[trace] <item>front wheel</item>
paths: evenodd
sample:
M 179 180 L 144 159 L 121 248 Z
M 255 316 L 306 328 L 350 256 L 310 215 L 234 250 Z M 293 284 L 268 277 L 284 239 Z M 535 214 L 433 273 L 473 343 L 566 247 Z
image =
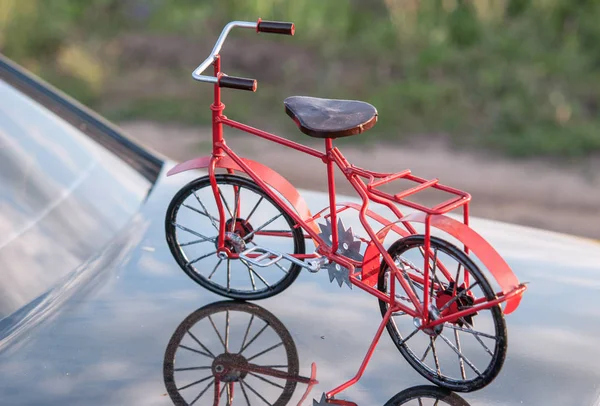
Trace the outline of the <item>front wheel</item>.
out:
M 500 306 L 496 306 L 445 322 L 431 328 L 420 328 L 420 320 L 402 312 L 394 313 L 385 327 L 402 355 L 421 375 L 436 384 L 454 391 L 468 392 L 480 389 L 490 383 L 500 372 L 506 355 L 507 345 L 506 325 Z M 477 300 L 490 301 L 496 298 L 491 286 L 477 266 L 464 252 L 448 242 L 435 237 L 430 237 L 430 317 L 434 320 L 472 307 Z M 413 308 L 398 279 L 404 279 L 418 299 L 423 303 L 424 285 L 424 259 L 425 235 L 413 235 L 394 242 L 388 251 L 399 271 L 398 275 L 391 275 L 390 269 L 384 261 L 380 270 L 377 289 L 389 295 L 392 279 L 395 284 L 395 300 Z M 387 302 L 379 300 L 382 316 L 386 313 L 389 306 Z
M 165 226 L 166 237 L 170 250 L 178 264 L 189 277 L 208 290 L 225 297 L 242 300 L 254 300 L 267 298 L 283 291 L 298 277 L 301 267 L 284 258 L 268 267 L 257 267 L 242 259 L 221 259 L 217 257 L 217 239 L 219 232 L 219 213 L 208 175 L 195 180 L 183 187 L 173 198 L 166 213 Z M 215 176 L 226 218 L 225 244 L 232 252 L 239 253 L 254 246 L 269 248 L 286 254 L 305 254 L 305 244 L 303 231 L 288 214 L 257 185 L 252 180 L 234 175 L 219 174 Z

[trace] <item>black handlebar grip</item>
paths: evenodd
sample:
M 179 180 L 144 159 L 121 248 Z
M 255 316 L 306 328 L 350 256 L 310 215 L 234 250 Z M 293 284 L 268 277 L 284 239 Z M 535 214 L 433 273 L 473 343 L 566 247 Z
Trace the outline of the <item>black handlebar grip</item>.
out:
M 290 22 L 263 21 L 259 19 L 257 26 L 257 32 L 276 33 L 274 34 L 294 35 L 295 29 L 294 24 Z
M 254 79 L 243 78 L 223 75 L 218 80 L 219 87 L 230 88 L 250 91 L 255 92 L 257 88 L 257 81 Z

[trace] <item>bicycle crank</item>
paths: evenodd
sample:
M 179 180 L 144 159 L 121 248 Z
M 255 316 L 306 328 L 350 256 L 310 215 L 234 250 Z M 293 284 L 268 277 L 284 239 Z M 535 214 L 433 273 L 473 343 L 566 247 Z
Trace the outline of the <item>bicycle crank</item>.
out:
M 362 263 L 364 257 L 360 253 L 361 245 L 361 241 L 355 238 L 351 227 L 346 229 L 341 218 L 338 218 L 337 228 L 338 230 L 338 247 L 337 254 L 341 255 Z M 336 263 L 332 262 L 322 267 L 328 270 L 330 282 L 336 281 L 341 288 L 344 282 L 352 290 L 352 285 L 350 281 L 350 271 L 346 268 Z M 326 217 L 326 224 L 317 224 L 322 231 L 319 235 L 325 242 L 332 242 L 332 225 L 330 219 Z

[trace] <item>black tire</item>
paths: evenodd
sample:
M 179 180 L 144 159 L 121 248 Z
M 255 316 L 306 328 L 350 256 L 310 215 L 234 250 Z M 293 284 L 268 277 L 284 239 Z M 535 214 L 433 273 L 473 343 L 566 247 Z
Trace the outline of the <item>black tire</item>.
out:
M 507 348 L 507 337 L 505 321 L 500 305 L 483 311 L 489 311 L 493 321 L 495 343 L 492 357 L 486 369 L 477 376 L 471 379 L 455 379 L 441 374 L 424 364 L 414 352 L 409 348 L 410 340 L 402 343 L 403 339 L 393 318 L 386 325 L 387 331 L 400 352 L 413 368 L 419 372 L 425 378 L 439 386 L 458 392 L 471 392 L 482 388 L 487 385 L 499 374 L 505 359 Z M 431 251 L 438 250 L 454 260 L 461 266 L 469 272 L 470 277 L 475 279 L 471 286 L 477 285 L 487 300 L 494 300 L 496 297 L 490 284 L 474 262 L 461 250 L 443 239 L 431 237 L 430 242 Z M 395 260 L 410 249 L 424 247 L 425 239 L 424 235 L 414 235 L 397 240 L 388 250 L 388 254 Z M 382 292 L 387 292 L 387 281 L 386 274 L 388 267 L 384 261 L 379 272 L 378 289 Z M 388 307 L 386 302 L 379 300 L 380 309 L 383 316 L 386 312 Z M 480 336 L 472 335 L 481 342 Z M 411 316 L 399 314 L 400 317 L 409 317 Z M 420 331 L 417 335 L 427 333 Z M 436 355 L 436 366 L 439 366 Z M 452 323 L 444 323 L 445 326 Z M 437 337 L 433 339 L 434 343 Z
M 289 332 L 281 321 L 274 315 L 265 309 L 253 303 L 230 301 L 223 301 L 210 304 L 195 311 L 185 318 L 174 332 L 166 348 L 163 363 L 163 377 L 167 392 L 175 405 L 188 405 L 177 386 L 175 376 L 176 353 L 180 346 L 183 339 L 193 326 L 203 319 L 225 311 L 246 313 L 265 322 L 279 337 L 284 346 L 288 367 L 287 374 L 291 377 L 297 377 L 299 373 L 299 360 L 296 346 Z M 286 379 L 281 393 L 273 405 L 282 406 L 287 404 L 293 395 L 298 382 L 294 379 Z M 208 390 L 208 398 L 212 404 L 213 391 Z M 204 337 L 198 336 L 199 341 Z M 276 378 L 268 377 L 271 381 Z M 241 394 L 238 387 L 237 394 Z
M 286 275 L 272 284 L 265 283 L 265 287 L 257 291 L 253 275 L 257 272 L 244 261 L 252 282 L 253 289 L 242 289 L 228 288 L 211 280 L 205 276 L 192 264 L 188 265 L 188 259 L 179 244 L 175 223 L 182 204 L 193 194 L 205 188 L 211 190 L 209 177 L 205 176 L 192 181 L 178 191 L 172 200 L 167 210 L 165 221 L 165 229 L 167 242 L 171 252 L 177 262 L 184 272 L 193 280 L 205 288 L 217 294 L 228 298 L 242 300 L 258 300 L 267 298 L 280 293 L 291 285 L 298 276 L 301 270 L 300 266 L 286 260 L 289 265 Z M 290 216 L 257 185 L 250 179 L 238 176 L 225 174 L 217 174 L 216 179 L 218 186 L 229 185 L 250 191 L 271 204 L 286 222 L 293 239 L 293 252 L 286 252 L 290 254 L 305 254 L 305 244 L 303 231 Z M 208 258 L 216 260 L 216 254 Z M 211 230 L 216 235 L 218 234 L 216 230 Z M 211 191 L 212 203 L 214 198 Z M 218 211 L 215 216 L 218 218 Z M 283 269 L 280 265 L 276 265 Z
M 446 389 L 433 386 L 424 385 L 409 388 L 400 392 L 386 402 L 384 406 L 400 406 L 406 404 L 411 401 L 418 399 L 420 404 L 423 404 L 420 399 L 432 399 L 437 401 L 434 405 L 465 406 L 469 406 L 469 404 L 462 398 L 456 394 Z

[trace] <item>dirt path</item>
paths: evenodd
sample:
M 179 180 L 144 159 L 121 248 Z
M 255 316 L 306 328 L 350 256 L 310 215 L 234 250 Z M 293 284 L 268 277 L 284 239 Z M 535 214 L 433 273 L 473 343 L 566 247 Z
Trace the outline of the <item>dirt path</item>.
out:
M 396 172 L 409 167 L 415 175 L 427 178 L 439 177 L 442 183 L 471 192 L 473 199 L 471 206 L 472 215 L 572 234 L 600 239 L 600 159 L 590 160 L 576 167 L 560 168 L 556 165 L 536 160 L 528 161 L 515 161 L 481 154 L 455 152 L 439 141 L 425 145 L 408 145 L 404 146 L 376 145 L 370 148 L 365 146 L 344 146 L 340 148 L 349 161 L 358 166 L 381 172 Z M 318 160 L 266 141 L 248 136 L 231 136 L 226 140 L 240 155 L 257 160 L 279 172 L 299 188 L 326 190 L 325 168 Z M 119 124 L 128 133 L 141 142 L 175 160 L 180 161 L 207 153 L 210 149 L 210 130 L 205 128 L 193 128 L 158 124 L 150 122 L 128 122 Z M 441 201 L 440 197 L 425 194 L 414 201 L 429 204 Z M 339 175 L 338 193 L 353 193 L 352 189 Z M 320 143 L 313 146 L 322 151 Z

